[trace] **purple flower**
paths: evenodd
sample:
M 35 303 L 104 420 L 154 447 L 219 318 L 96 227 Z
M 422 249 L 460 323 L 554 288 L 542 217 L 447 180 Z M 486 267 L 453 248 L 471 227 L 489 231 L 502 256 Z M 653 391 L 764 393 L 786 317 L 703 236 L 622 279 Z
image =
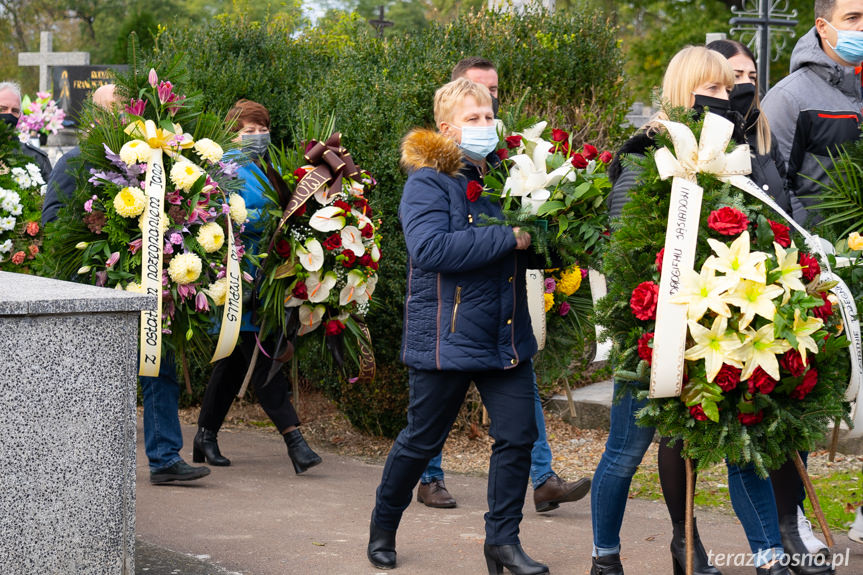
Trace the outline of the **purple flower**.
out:
M 254 279 L 248 272 L 243 271 L 243 276 L 245 281 L 251 283 L 255 280 Z
M 550 278 L 545 278 L 545 293 L 553 293 L 556 287 L 556 283 L 554 279 L 549 277 Z
M 109 257 L 106 262 L 106 267 L 111 268 L 118 262 L 120 256 L 119 252 L 113 252 Z
M 171 232 L 169 239 L 171 244 L 178 245 L 178 246 L 183 244 L 183 239 L 182 234 L 176 232 L 172 233 Z
M 175 190 L 166 194 L 165 198 L 170 204 L 177 205 L 181 205 L 182 201 L 182 197 L 180 191 L 175 189 Z
M 107 279 L 107 271 L 103 270 L 103 271 L 96 272 L 96 285 L 100 287 L 104 287 L 106 283 Z
M 176 102 L 178 105 L 168 107 L 167 110 L 172 117 L 182 106 L 183 102 L 186 98 L 186 96 L 179 96 L 179 97 L 175 94 L 171 94 L 171 97 L 169 98 L 169 102 Z
M 156 72 L 155 69 L 151 68 L 148 75 L 148 83 L 154 88 L 157 86 L 158 82 L 158 77 Z
M 227 178 L 232 179 L 236 176 L 239 168 L 239 164 L 237 162 L 231 161 L 224 162 L 220 160 L 219 164 L 221 173 L 227 177 Z
M 97 200 L 97 196 L 93 195 L 90 199 L 85 202 L 84 206 L 84 210 L 88 213 L 92 213 L 92 207 L 93 201 Z
M 125 106 L 126 113 L 131 115 L 142 116 L 145 110 L 146 106 L 146 101 L 142 99 L 131 99 L 129 104 Z
M 173 248 L 170 242 L 166 240 L 164 247 L 163 253 L 167 255 L 173 254 L 174 252 Z
M 162 280 L 162 285 L 164 286 L 168 286 L 169 282 L 168 270 L 167 272 L 166 268 L 164 271 L 163 269 Z
M 182 301 L 195 295 L 196 293 L 196 289 L 194 285 L 190 284 L 181 284 L 177 286 L 177 291 Z
M 202 292 L 198 292 L 195 299 L 195 308 L 197 312 L 205 311 L 209 311 L 209 307 L 208 302 L 206 295 Z
M 238 244 L 236 249 L 238 258 L 242 258 L 243 257 L 245 253 L 245 249 L 244 245 L 240 244 L 239 246 Z
M 135 254 L 141 248 L 142 244 L 142 239 L 138 238 L 140 239 L 133 240 L 129 245 L 129 251 L 133 254 Z
M 564 301 L 561 305 L 559 309 L 559 315 L 562 316 L 566 316 L 569 312 L 571 308 L 568 302 Z
M 588 270 L 585 268 L 581 268 L 580 271 L 582 279 L 585 279 L 588 275 Z

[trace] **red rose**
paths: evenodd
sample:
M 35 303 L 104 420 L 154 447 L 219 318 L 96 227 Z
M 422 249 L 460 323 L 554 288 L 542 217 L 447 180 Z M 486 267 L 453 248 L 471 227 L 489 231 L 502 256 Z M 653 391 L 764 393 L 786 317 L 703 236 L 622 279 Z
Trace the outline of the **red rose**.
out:
M 772 392 L 778 382 L 768 374 L 760 367 L 757 367 L 751 375 L 748 382 L 748 391 L 753 394 L 756 389 L 763 394 L 768 394 Z
M 348 203 L 341 200 L 337 200 L 333 202 L 334 206 L 339 208 L 343 210 L 346 214 L 350 214 L 351 212 L 351 207 Z
M 814 388 L 818 380 L 818 375 L 816 369 L 813 367 L 808 370 L 804 376 L 802 381 L 791 393 L 791 397 L 801 400 L 805 398 Z
M 760 423 L 763 419 L 764 415 L 763 410 L 756 413 L 738 413 L 737 418 L 743 425 L 748 426 L 754 425 Z
M 300 167 L 295 170 L 294 170 L 293 174 L 297 179 L 298 182 L 306 175 L 307 171 L 301 167 Z
M 483 191 L 483 186 L 478 182 L 473 180 L 468 183 L 466 193 L 467 197 L 469 201 L 474 202 L 478 200 L 481 195 Z
M 31 236 L 36 236 L 38 233 L 40 228 L 38 223 L 34 221 L 30 221 L 32 222 L 28 222 L 25 228 L 25 233 Z
M 592 160 L 597 157 L 599 153 L 596 147 L 589 144 L 585 144 L 583 149 L 583 153 L 584 157 L 588 160 Z
M 367 253 L 365 253 L 365 254 L 357 259 L 358 264 L 361 266 L 367 267 L 371 264 L 372 260 L 371 259 L 371 255 Z
M 640 337 L 637 344 L 637 353 L 640 358 L 648 362 L 648 364 L 652 364 L 652 355 L 653 349 L 650 343 L 654 337 L 654 332 L 647 332 Z
M 500 160 L 506 160 L 508 157 L 509 151 L 505 148 L 501 148 L 495 151 Z
M 342 246 L 341 238 L 339 233 L 335 233 L 325 239 L 323 245 L 326 249 L 331 251 L 338 248 Z
M 657 253 L 656 257 L 655 262 L 657 269 L 657 270 L 661 275 L 662 271 L 662 264 L 664 257 L 664 247 Z
M 709 419 L 705 413 L 701 405 L 690 406 L 689 410 L 691 415 L 695 420 L 700 421 L 706 421 Z
M 832 315 L 832 305 L 828 298 L 826 293 L 822 292 L 818 294 L 821 298 L 823 302 L 822 306 L 817 307 L 812 309 L 812 314 L 817 317 L 823 320 Z
M 727 206 L 711 212 L 708 218 L 708 226 L 712 229 L 720 234 L 730 236 L 739 234 L 746 230 L 749 223 L 748 219 L 745 214 L 740 211 Z
M 552 141 L 558 143 L 563 142 L 568 140 L 569 135 L 566 131 L 559 129 L 552 129 Z
M 283 258 L 288 259 L 291 255 L 291 246 L 289 242 L 284 239 L 280 239 L 275 245 L 274 248 L 277 254 Z
M 736 388 L 740 381 L 741 369 L 728 364 L 723 364 L 720 370 L 715 377 L 714 381 L 724 392 L 728 392 Z
M 588 162 L 582 154 L 577 153 L 572 156 L 571 161 L 572 164 L 575 168 L 580 169 L 586 168 L 588 166 Z
M 337 335 L 344 331 L 345 327 L 341 321 L 334 319 L 326 322 L 325 327 L 325 335 L 329 336 L 332 335 Z
M 787 249 L 791 244 L 788 227 L 780 223 L 769 220 L 767 220 L 774 234 L 774 241 Z
M 305 202 L 300 207 L 296 209 L 292 215 L 292 217 L 298 217 L 302 216 L 305 212 L 307 207 Z
M 292 291 L 292 295 L 298 299 L 304 300 L 308 299 L 308 294 L 306 284 L 302 281 L 298 281 Z
M 815 257 L 807 253 L 800 253 L 799 262 L 802 267 L 802 275 L 807 282 L 810 282 L 821 273 L 820 265 Z
M 18 265 L 22 264 L 26 257 L 26 256 L 25 252 L 21 251 L 17 251 L 11 258 L 12 263 L 16 265 Z
M 801 354 L 796 350 L 792 349 L 783 354 L 780 360 L 780 365 L 792 375 L 796 377 L 802 375 L 806 369 L 806 367 L 803 362 Z
M 350 249 L 346 249 L 342 251 L 342 255 L 346 257 L 342 261 L 343 267 L 351 267 L 355 264 L 356 260 L 356 256 L 354 252 Z
M 363 238 L 370 239 L 374 237 L 374 229 L 372 225 L 367 224 L 360 230 Z
M 605 164 L 609 164 L 613 159 L 613 155 L 609 152 L 608 151 L 604 151 L 599 155 L 598 160 L 601 162 Z
M 630 301 L 630 305 L 633 312 L 636 317 L 641 320 L 651 320 L 655 319 L 658 296 L 658 285 L 651 281 L 645 281 L 638 285 L 633 291 Z
M 508 147 L 508 148 L 512 149 L 516 148 L 521 145 L 522 139 L 522 135 L 515 135 L 511 136 L 505 137 L 505 141 Z

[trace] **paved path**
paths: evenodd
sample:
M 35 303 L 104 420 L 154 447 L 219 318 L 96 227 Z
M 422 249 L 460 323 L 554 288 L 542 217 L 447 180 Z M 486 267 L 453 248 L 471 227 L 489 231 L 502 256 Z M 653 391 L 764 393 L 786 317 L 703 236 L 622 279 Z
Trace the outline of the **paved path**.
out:
M 138 446 L 137 534 L 140 544 L 136 572 L 151 575 L 186 575 L 236 573 L 247 575 L 357 575 L 379 573 L 365 558 L 368 522 L 382 467 L 320 451 L 325 463 L 300 476 L 294 475 L 283 441 L 275 435 L 252 431 L 224 431 L 219 435 L 222 452 L 234 462 L 230 468 L 212 468 L 212 475 L 190 484 L 150 485 L 139 421 Z M 436 510 L 414 503 L 406 511 L 398 536 L 399 566 L 394 575 L 486 574 L 482 552 L 486 478 L 448 474 L 447 485 L 460 504 L 456 510 Z M 565 504 L 552 513 L 536 514 L 532 505 L 532 494 L 529 489 L 521 537 L 526 550 L 535 558 L 546 562 L 554 575 L 585 575 L 589 572 L 591 541 L 589 501 Z M 622 532 L 624 564 L 628 575 L 666 575 L 672 573 L 668 548 L 671 529 L 663 503 L 630 499 Z M 701 511 L 698 524 L 707 547 L 726 553 L 748 552 L 744 534 L 735 518 Z M 850 565 L 837 570 L 839 575 L 863 575 L 863 545 L 851 543 L 843 533 L 836 533 L 836 552 L 849 552 Z M 192 426 L 184 426 L 184 457 L 191 463 Z M 722 570 L 724 575 L 753 575 L 755 568 L 729 567 Z

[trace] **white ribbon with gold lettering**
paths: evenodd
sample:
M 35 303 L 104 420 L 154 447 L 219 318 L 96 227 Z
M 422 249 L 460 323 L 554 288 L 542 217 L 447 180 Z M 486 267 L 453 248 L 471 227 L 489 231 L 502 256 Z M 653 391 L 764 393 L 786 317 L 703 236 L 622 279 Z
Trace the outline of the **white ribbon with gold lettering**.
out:
M 733 123 L 710 112 L 705 117 L 700 141 L 696 142 L 695 136 L 686 125 L 668 121 L 662 121 L 673 142 L 675 153 L 665 147 L 656 151 L 655 160 L 660 177 L 664 180 L 673 177 L 664 253 L 657 308 L 650 390 L 650 397 L 671 397 L 680 395 L 683 373 L 687 331 L 686 306 L 668 301 L 679 291 L 681 270 L 694 268 L 703 189 L 697 185 L 696 173 L 709 173 L 723 181 L 729 181 L 735 176 L 742 176 L 751 172 L 749 145 L 738 146 L 729 154 L 724 153 L 733 133 Z
M 240 333 L 242 313 L 242 278 L 239 259 L 234 239 L 233 230 L 230 214 L 226 214 L 228 238 L 228 257 L 226 271 L 228 285 L 223 312 L 221 327 L 217 344 L 211 363 L 223 358 L 230 356 L 234 349 Z
M 145 294 L 157 297 L 156 309 L 143 311 L 141 315 L 140 340 L 139 375 L 158 377 L 161 359 L 162 321 L 162 278 L 163 256 L 163 234 L 161 218 L 164 210 L 165 176 L 161 148 L 152 148 L 146 174 L 145 187 L 146 206 L 144 211 L 142 235 L 142 287 Z

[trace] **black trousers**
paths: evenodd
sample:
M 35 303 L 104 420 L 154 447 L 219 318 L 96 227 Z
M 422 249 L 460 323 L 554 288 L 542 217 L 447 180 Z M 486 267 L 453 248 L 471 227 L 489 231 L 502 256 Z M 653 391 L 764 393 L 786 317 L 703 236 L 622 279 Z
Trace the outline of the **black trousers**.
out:
M 255 332 L 241 332 L 239 340 L 231 356 L 218 361 L 215 365 L 204 395 L 198 420 L 199 427 L 218 432 L 243 381 L 256 345 Z M 265 385 L 266 379 L 273 361 L 259 352 L 251 381 L 261 406 L 273 422 L 280 433 L 292 426 L 297 426 L 300 422 L 290 400 L 290 385 L 281 370 Z M 269 351 L 275 347 L 271 344 L 264 347 Z
M 532 363 L 527 361 L 512 369 L 474 372 L 409 370 L 410 395 L 407 426 L 401 431 L 389 453 L 377 492 L 373 519 L 378 527 L 392 531 L 397 529 L 403 512 L 411 502 L 413 490 L 431 458 L 439 454 L 472 380 L 475 384 L 491 417 L 490 434 L 495 440 L 490 459 L 487 494 L 489 511 L 485 514 L 486 542 L 495 546 L 519 543 L 518 535 L 531 463 L 531 450 L 538 433 L 536 425 L 533 370 Z

